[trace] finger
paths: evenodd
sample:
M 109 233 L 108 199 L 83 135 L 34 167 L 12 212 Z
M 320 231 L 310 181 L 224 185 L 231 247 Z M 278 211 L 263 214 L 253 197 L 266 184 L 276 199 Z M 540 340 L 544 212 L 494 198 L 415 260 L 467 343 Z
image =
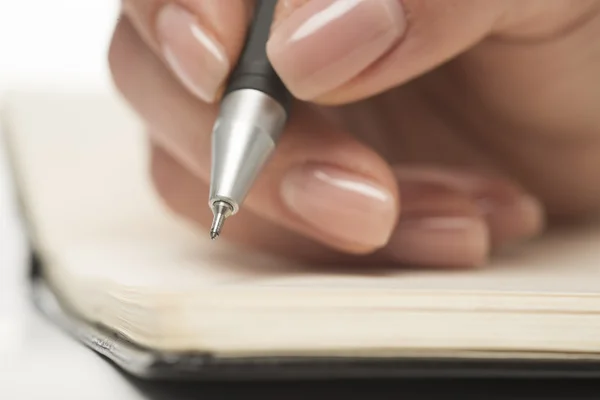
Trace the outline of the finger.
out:
M 436 267 L 475 267 L 485 265 L 492 253 L 511 245 L 524 242 L 540 234 L 544 226 L 543 211 L 539 202 L 513 183 L 500 177 L 469 170 L 453 169 L 422 165 L 405 165 L 394 168 L 402 196 L 402 213 L 398 224 L 385 250 L 396 262 L 400 261 L 413 265 Z
M 497 0 L 482 1 L 478 0 L 360 0 L 350 1 L 328 0 L 282 2 L 281 7 L 291 8 L 280 12 L 282 20 L 277 23 L 268 45 L 268 52 L 273 65 L 292 92 L 300 99 L 331 104 L 346 103 L 375 95 L 429 71 L 468 49 L 492 33 L 505 32 L 515 35 L 521 31 L 530 35 L 540 34 L 585 13 L 586 8 L 597 1 L 583 1 L 574 6 L 572 1 L 558 0 L 527 1 Z
M 330 263 L 361 263 L 363 259 L 336 251 L 314 240 L 262 218 L 251 211 L 238 214 L 236 224 L 227 225 L 227 233 L 222 239 L 226 242 L 230 242 L 247 248 L 280 256 L 309 262 Z M 209 184 L 195 175 L 159 144 L 151 141 L 150 172 L 155 189 L 168 207 L 178 215 L 199 225 L 201 229 L 207 230 L 211 225 L 213 216 L 211 209 L 198 205 L 205 204 L 209 194 Z M 150 132 L 151 138 L 156 136 Z
M 257 250 L 317 264 L 360 265 L 370 268 L 392 264 L 398 267 L 465 268 L 482 266 L 487 262 L 491 252 L 506 245 L 527 240 L 541 232 L 540 211 L 530 197 L 508 182 L 495 177 L 490 177 L 465 171 L 444 171 L 429 167 L 397 167 L 396 172 L 399 186 L 403 188 L 403 213 L 387 245 L 378 252 L 366 256 L 344 254 L 263 218 L 252 212 L 240 213 L 237 223 L 229 227 L 225 240 Z M 208 184 L 195 176 L 167 152 L 155 144 L 152 149 L 151 168 L 153 180 L 158 192 L 169 207 L 177 213 L 207 229 L 212 221 L 212 213 L 206 208 L 197 206 L 203 202 L 208 194 Z
M 385 245 L 396 223 L 400 211 L 396 180 L 390 167 L 378 154 L 345 132 L 335 129 L 317 115 L 298 105 L 276 152 L 256 182 L 243 206 L 263 218 L 337 249 L 354 253 L 369 253 Z M 117 28 L 111 49 L 111 67 L 116 85 L 135 110 L 156 133 L 155 140 L 171 153 L 204 182 L 210 182 L 210 135 L 217 113 L 216 107 L 199 101 L 177 84 L 161 63 L 143 43 L 125 19 Z M 237 224 L 235 217 L 228 225 Z
M 394 169 L 403 195 L 403 215 L 407 213 L 408 204 L 418 202 L 407 198 L 410 192 L 415 192 L 415 185 L 423 191 L 432 188 L 442 189 L 460 194 L 470 200 L 477 210 L 477 214 L 485 220 L 488 225 L 491 247 L 500 248 L 510 244 L 525 241 L 539 235 L 545 228 L 545 214 L 543 206 L 537 199 L 516 184 L 498 176 L 471 170 L 445 167 L 443 169 L 429 166 L 412 166 L 399 166 Z
M 482 265 L 487 259 L 489 248 L 487 227 L 469 198 L 439 186 L 415 183 L 409 200 L 407 216 L 394 232 L 388 246 L 375 253 L 364 255 L 353 255 L 338 251 L 263 218 L 251 211 L 240 214 L 237 223 L 229 226 L 225 240 L 244 247 L 318 265 L 363 266 L 373 269 L 379 266 L 418 267 L 449 268 L 464 268 Z M 206 228 L 210 227 L 212 215 L 209 209 L 197 206 L 208 196 L 209 185 L 192 174 L 165 150 L 156 144 L 152 146 L 151 173 L 155 187 L 167 205 L 176 213 Z
M 225 81 L 242 48 L 249 19 L 252 14 L 253 1 L 239 0 L 123 0 L 123 12 L 130 20 L 145 42 L 165 63 L 184 86 L 193 94 L 205 102 L 214 102 L 219 96 Z

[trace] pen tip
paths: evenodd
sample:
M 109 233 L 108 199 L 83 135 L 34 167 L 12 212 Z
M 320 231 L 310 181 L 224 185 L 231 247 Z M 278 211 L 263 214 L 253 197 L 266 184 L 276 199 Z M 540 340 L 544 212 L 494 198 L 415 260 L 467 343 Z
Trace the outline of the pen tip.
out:
M 210 231 L 210 236 L 211 240 L 216 240 L 220 235 L 224 225 L 225 221 L 233 212 L 233 208 L 227 203 L 223 201 L 218 201 L 214 203 L 212 208 L 214 216 L 212 224 Z

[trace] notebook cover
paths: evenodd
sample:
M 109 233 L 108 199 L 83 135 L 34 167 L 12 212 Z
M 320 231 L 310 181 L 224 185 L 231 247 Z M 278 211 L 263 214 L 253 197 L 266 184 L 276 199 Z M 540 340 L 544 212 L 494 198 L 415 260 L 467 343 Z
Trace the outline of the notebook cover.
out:
M 307 398 L 352 400 L 357 399 L 382 400 L 437 400 L 441 399 L 480 400 L 541 400 L 596 400 L 600 391 L 600 382 L 595 380 L 563 379 L 417 379 L 338 380 L 334 381 L 266 382 L 240 382 L 233 384 L 226 382 L 174 382 L 144 381 L 126 376 L 124 377 L 141 393 L 150 400 L 189 400 L 201 398 L 205 400 L 220 399 L 237 399 L 244 398 L 251 394 L 263 400 L 303 400 Z

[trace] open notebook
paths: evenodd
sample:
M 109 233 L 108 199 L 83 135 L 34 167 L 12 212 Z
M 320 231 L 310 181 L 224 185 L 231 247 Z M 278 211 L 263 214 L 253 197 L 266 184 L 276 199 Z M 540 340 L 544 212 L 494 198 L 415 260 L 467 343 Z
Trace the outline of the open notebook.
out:
M 177 369 L 198 375 L 223 365 L 237 366 L 236 375 L 261 369 L 276 374 L 286 370 L 322 376 L 368 375 L 398 370 L 459 370 L 470 362 L 483 362 L 471 371 L 517 360 L 514 366 L 531 372 L 542 365 L 585 365 L 583 371 L 600 370 L 594 360 L 600 360 L 600 226 L 589 225 L 576 230 L 555 233 L 480 270 L 446 272 L 376 268 L 369 271 L 332 272 L 234 248 L 224 242 L 210 242 L 207 233 L 172 215 L 156 196 L 148 178 L 147 143 L 140 123 L 118 98 L 108 95 L 19 94 L 10 96 L 3 110 L 4 133 L 34 250 L 40 261 L 41 286 L 35 286 L 41 308 L 63 323 L 84 342 L 138 375 L 148 374 L 160 359 L 164 376 Z M 58 305 L 64 317 L 53 314 L 51 304 Z

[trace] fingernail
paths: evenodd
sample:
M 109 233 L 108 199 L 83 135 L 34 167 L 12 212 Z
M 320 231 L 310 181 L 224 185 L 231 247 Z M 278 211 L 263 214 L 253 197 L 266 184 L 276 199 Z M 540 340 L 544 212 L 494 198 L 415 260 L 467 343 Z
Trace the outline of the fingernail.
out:
M 397 207 L 394 196 L 384 187 L 368 179 L 332 166 L 306 165 L 293 170 L 288 173 L 282 185 L 282 198 L 290 210 L 321 233 L 334 239 L 371 248 L 379 248 L 386 244 L 396 223 Z
M 178 78 L 187 89 L 203 101 L 210 102 L 214 101 L 218 92 L 230 69 L 230 64 L 223 46 L 215 39 L 213 35 L 200 25 L 193 14 L 182 7 L 173 3 L 169 3 L 162 8 L 157 19 L 157 33 L 166 60 L 170 67 Z
M 424 184 L 437 185 L 463 194 L 471 198 L 478 207 L 480 214 L 489 224 L 491 242 L 495 245 L 503 245 L 528 239 L 542 231 L 545 224 L 543 206 L 535 198 L 519 190 L 514 186 L 496 177 L 483 176 L 461 171 L 418 170 L 398 169 L 395 174 L 401 182 L 420 182 Z
M 519 193 L 514 193 L 491 187 L 487 188 L 483 187 L 481 192 L 473 194 L 482 212 L 492 228 L 492 242 L 497 245 L 508 245 L 514 242 L 518 242 L 534 236 L 542 231 L 545 224 L 545 220 L 542 209 L 542 204 L 530 195 Z
M 414 266 L 467 268 L 481 266 L 487 260 L 489 249 L 489 235 L 486 223 L 480 216 L 477 208 L 470 199 L 442 187 L 424 183 L 401 183 L 402 210 L 398 226 L 389 241 L 386 250 L 395 260 Z
M 324 1 L 310 1 L 296 10 L 276 27 L 268 44 L 268 51 L 271 61 L 286 83 L 300 99 L 306 100 L 317 97 L 342 85 L 357 75 L 389 50 L 404 33 L 406 24 L 403 11 L 399 0 L 328 0 Z

